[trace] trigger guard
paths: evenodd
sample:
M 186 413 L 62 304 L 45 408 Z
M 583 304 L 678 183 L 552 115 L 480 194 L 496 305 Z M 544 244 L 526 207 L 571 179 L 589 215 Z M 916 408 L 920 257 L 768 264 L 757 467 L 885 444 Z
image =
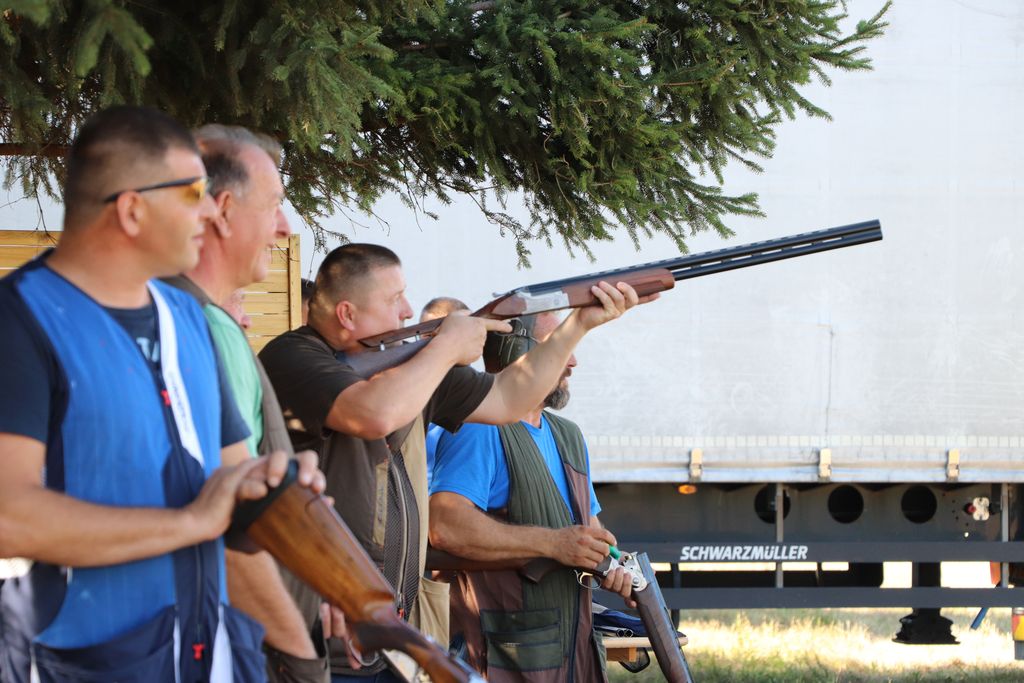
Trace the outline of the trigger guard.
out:
M 596 576 L 588 572 L 578 571 L 576 573 L 578 583 L 581 587 L 590 589 L 591 590 L 595 590 L 600 587 L 601 583 Z

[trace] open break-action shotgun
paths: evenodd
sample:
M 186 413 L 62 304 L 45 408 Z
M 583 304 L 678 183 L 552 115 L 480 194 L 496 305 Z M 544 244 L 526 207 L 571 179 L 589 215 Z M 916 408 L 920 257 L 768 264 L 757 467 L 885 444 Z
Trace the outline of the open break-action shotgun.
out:
M 578 582 L 584 587 L 594 588 L 614 570 L 620 567 L 626 571 L 631 581 L 631 595 L 659 666 L 667 683 L 693 683 L 693 679 L 679 643 L 675 626 L 672 621 L 654 571 L 646 553 L 625 553 L 612 546 L 609 553 L 597 567 L 592 569 L 575 568 Z M 552 558 L 540 557 L 501 561 L 476 561 L 456 556 L 428 546 L 427 568 L 445 571 L 466 571 L 515 570 L 524 578 L 538 584 L 551 572 L 566 567 Z
M 521 287 L 499 296 L 472 314 L 477 317 L 503 319 L 592 305 L 599 302 L 590 290 L 602 280 L 614 284 L 624 282 L 632 286 L 641 297 L 672 289 L 678 281 L 880 240 L 883 236 L 878 219 L 855 224 L 689 255 L 612 270 Z M 367 377 L 405 362 L 421 350 L 442 322 L 442 318 L 394 330 L 360 340 L 368 352 L 346 354 L 344 359 L 358 374 Z M 414 341 L 394 346 L 409 339 Z

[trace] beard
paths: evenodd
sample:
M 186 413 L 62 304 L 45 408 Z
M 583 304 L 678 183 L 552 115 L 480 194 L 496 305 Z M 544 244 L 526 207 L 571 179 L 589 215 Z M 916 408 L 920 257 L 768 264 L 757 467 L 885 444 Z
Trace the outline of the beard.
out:
M 544 401 L 544 407 L 556 410 L 561 410 L 569 403 L 570 393 L 567 383 L 563 381 L 552 391 L 548 394 Z

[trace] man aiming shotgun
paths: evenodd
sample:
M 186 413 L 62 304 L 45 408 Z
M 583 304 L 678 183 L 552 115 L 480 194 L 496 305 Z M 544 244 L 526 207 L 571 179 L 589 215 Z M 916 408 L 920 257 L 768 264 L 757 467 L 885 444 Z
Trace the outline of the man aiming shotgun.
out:
M 473 317 L 500 320 L 512 319 L 520 316 L 592 305 L 595 300 L 589 289 L 601 281 L 622 282 L 632 287 L 639 296 L 647 296 L 674 288 L 675 282 L 693 278 L 850 246 L 882 240 L 880 221 L 872 220 L 860 223 L 727 248 L 628 267 L 521 287 L 500 296 L 473 313 Z M 395 329 L 359 340 L 362 345 L 377 352 L 354 357 L 352 365 L 356 372 L 367 377 L 409 359 L 429 343 L 429 337 L 442 323 L 444 319 L 434 319 L 417 325 Z M 411 339 L 417 340 L 398 346 L 394 344 Z
M 292 440 L 295 447 L 317 449 L 339 512 L 395 589 L 397 610 L 406 616 L 414 605 L 424 568 L 425 540 L 418 533 L 419 517 L 424 511 L 425 476 L 410 477 L 410 466 L 423 468 L 423 422 L 433 421 L 454 431 L 465 421 L 507 425 L 537 406 L 561 375 L 577 342 L 585 333 L 688 276 L 680 270 L 700 268 L 702 274 L 880 239 L 876 222 L 763 243 L 741 255 L 738 248 L 714 252 L 696 265 L 689 256 L 673 260 L 675 271 L 665 262 L 516 290 L 485 308 L 485 315 L 450 317 L 432 326 L 430 342 L 377 352 L 371 349 L 407 337 L 402 331 L 388 333 L 413 315 L 406 300 L 400 261 L 390 250 L 372 245 L 347 245 L 332 252 L 323 262 L 317 277 L 308 326 L 281 336 L 263 350 L 262 358 L 288 418 L 293 420 Z M 494 319 L 568 307 L 577 309 L 545 340 L 492 378 L 464 367 L 479 356 L 487 332 L 509 332 L 509 324 Z M 337 681 L 353 673 L 347 653 L 338 650 L 331 667 Z M 383 672 L 383 662 L 368 662 L 370 673 Z M 363 360 L 368 359 L 387 361 L 369 370 Z M 642 296 L 629 284 L 630 280 L 641 286 Z
M 641 297 L 627 284 L 596 283 L 589 292 L 596 303 L 578 309 L 544 342 L 494 377 L 466 367 L 480 356 L 487 331 L 509 331 L 508 322 L 463 316 L 447 317 L 422 354 L 366 379 L 350 365 L 369 351 L 358 340 L 396 328 L 413 315 L 405 296 L 405 282 L 398 256 L 377 245 L 349 244 L 330 252 L 319 269 L 307 325 L 271 341 L 260 355 L 287 418 L 294 421 L 291 436 L 294 447 L 318 450 L 327 479 L 327 492 L 335 497 L 337 510 L 396 591 L 396 609 L 407 618 L 415 604 L 423 571 L 426 540 L 419 535 L 419 516 L 426 513 L 426 487 L 423 425 L 431 421 L 454 431 L 464 422 L 503 424 L 516 419 L 538 404 L 558 379 L 577 343 L 587 332 L 651 297 Z M 348 654 L 337 648 L 332 651 L 332 671 L 337 681 L 354 674 Z M 383 672 L 384 663 L 371 660 L 365 667 L 370 672 Z

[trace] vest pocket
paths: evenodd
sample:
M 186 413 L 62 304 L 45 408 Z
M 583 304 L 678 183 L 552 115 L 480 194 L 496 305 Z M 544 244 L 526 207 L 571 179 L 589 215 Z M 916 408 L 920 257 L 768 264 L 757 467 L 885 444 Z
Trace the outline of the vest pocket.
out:
M 267 674 L 269 683 L 306 683 L 322 681 L 326 683 L 330 678 L 326 656 L 315 659 L 302 659 L 265 645 L 264 650 L 268 663 Z
M 261 682 L 266 680 L 266 663 L 262 648 L 264 629 L 260 624 L 242 612 L 227 605 L 222 605 L 224 623 L 230 642 L 233 671 L 235 683 Z
M 176 666 L 174 655 L 175 607 L 164 608 L 156 617 L 133 630 L 110 641 L 89 647 L 68 649 L 47 647 L 37 643 L 32 644 L 32 652 L 40 683 L 107 683 L 112 680 L 121 683 L 174 683 Z
M 431 637 L 447 650 L 450 633 L 450 584 L 421 576 L 416 608 L 414 612 L 415 620 L 412 624 L 425 634 Z
M 487 666 L 517 671 L 535 671 L 560 668 L 563 663 L 562 643 L 558 611 L 554 609 L 510 612 L 481 610 L 481 625 L 487 645 Z

